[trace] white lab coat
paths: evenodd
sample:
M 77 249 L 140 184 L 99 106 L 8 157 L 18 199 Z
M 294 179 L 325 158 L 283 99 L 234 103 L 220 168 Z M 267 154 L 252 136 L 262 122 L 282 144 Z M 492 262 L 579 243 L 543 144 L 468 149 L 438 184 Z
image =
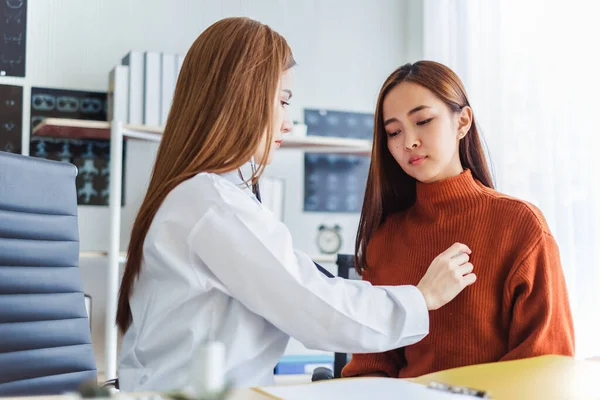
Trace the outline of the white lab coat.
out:
M 290 233 L 284 224 L 258 202 L 236 173 L 220 175 L 201 173 L 179 185 L 168 195 L 155 217 L 145 240 L 143 263 L 130 300 L 133 321 L 123 340 L 118 374 L 122 390 L 134 391 L 183 389 L 190 386 L 192 365 L 199 346 L 208 339 L 219 340 L 227 346 L 225 377 L 237 386 L 265 385 L 273 383 L 273 370 L 292 336 L 309 348 L 342 352 L 381 352 L 415 343 L 428 334 L 429 322 L 427 307 L 421 293 L 413 286 L 383 287 L 372 286 L 366 282 L 324 277 L 307 255 L 294 250 Z

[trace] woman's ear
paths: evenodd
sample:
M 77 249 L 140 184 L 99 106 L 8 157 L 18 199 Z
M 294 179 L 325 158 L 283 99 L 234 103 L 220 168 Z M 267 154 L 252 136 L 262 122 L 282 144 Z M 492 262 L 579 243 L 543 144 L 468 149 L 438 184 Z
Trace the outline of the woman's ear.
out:
M 462 108 L 458 117 L 458 128 L 457 132 L 458 134 L 458 138 L 461 139 L 466 136 L 470 129 L 472 122 L 473 117 L 472 114 L 472 110 L 468 105 Z

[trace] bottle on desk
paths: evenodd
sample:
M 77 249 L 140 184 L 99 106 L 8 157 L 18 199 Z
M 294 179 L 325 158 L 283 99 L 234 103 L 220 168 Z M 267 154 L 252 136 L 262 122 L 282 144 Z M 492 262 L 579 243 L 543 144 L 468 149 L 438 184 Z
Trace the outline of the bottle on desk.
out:
M 228 388 L 225 378 L 225 354 L 226 350 L 223 342 L 214 341 L 210 341 L 201 346 L 198 351 L 195 358 L 191 373 L 192 390 L 194 398 L 199 399 L 222 400 L 226 399 Z

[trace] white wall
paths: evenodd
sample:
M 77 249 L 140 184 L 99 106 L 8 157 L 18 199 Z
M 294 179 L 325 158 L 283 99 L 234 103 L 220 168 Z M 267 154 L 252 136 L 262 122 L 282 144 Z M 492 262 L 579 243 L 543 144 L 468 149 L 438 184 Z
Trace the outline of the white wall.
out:
M 28 148 L 29 132 L 29 103 L 31 86 L 107 91 L 108 72 L 130 49 L 184 53 L 198 35 L 214 21 L 227 16 L 249 16 L 268 24 L 285 36 L 292 48 L 298 63 L 292 110 L 293 118 L 301 121 L 303 107 L 373 112 L 377 92 L 384 79 L 395 67 L 418 56 L 422 38 L 420 34 L 421 18 L 418 0 L 380 0 L 372 1 L 350 0 L 251 0 L 28 0 L 27 67 L 26 78 L 0 78 L 0 84 L 18 84 L 24 86 L 24 148 Z M 303 155 L 299 152 L 281 152 L 266 174 L 286 179 L 285 221 L 292 232 L 297 247 L 311 254 L 317 253 L 315 241 L 318 224 L 324 222 L 336 222 L 342 226 L 344 238 L 343 252 L 352 252 L 358 215 L 303 214 Z M 143 193 L 157 145 L 130 142 L 126 168 L 126 205 L 124 209 L 122 249 L 126 249 L 127 235 Z M 81 259 L 81 267 L 85 290 L 93 296 L 93 339 L 99 370 L 103 370 L 103 358 L 105 259 Z M 81 250 L 106 250 L 108 246 L 108 207 L 85 206 L 79 207 Z

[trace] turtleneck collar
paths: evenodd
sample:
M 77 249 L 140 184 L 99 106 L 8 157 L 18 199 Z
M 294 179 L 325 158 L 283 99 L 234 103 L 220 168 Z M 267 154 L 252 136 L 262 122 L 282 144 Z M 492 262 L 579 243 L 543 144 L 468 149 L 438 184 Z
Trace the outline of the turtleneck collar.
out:
M 416 201 L 414 207 L 418 210 L 430 214 L 434 214 L 442 213 L 446 211 L 456 211 L 456 208 L 481 194 L 483 189 L 481 184 L 473 178 L 471 171 L 467 169 L 458 175 L 444 180 L 432 183 L 425 183 L 417 182 L 416 187 Z

